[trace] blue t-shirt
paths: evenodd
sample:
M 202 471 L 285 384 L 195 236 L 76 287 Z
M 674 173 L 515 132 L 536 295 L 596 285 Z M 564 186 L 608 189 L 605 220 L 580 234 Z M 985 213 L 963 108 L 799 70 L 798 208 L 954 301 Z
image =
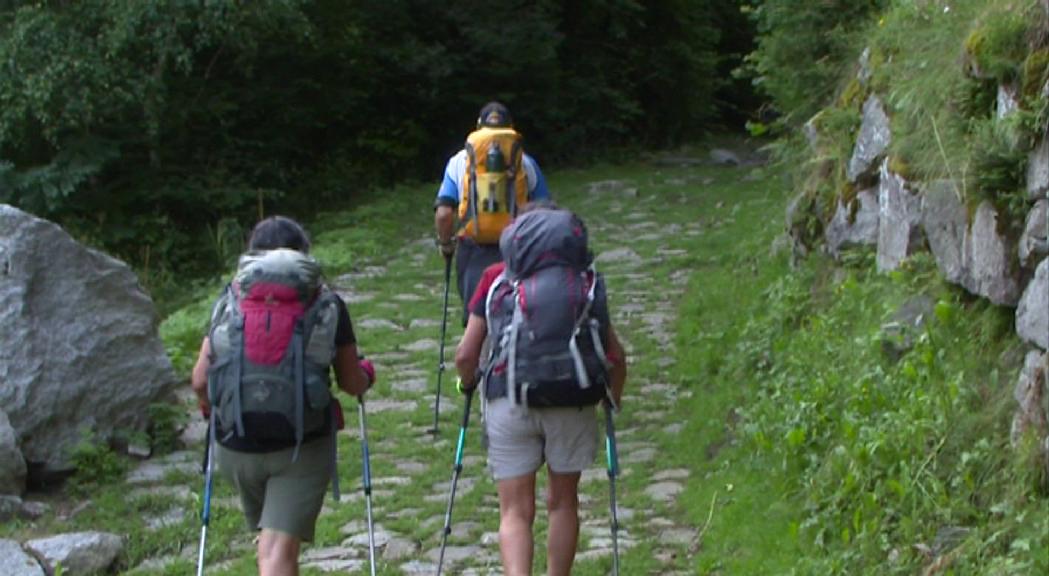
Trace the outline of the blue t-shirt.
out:
M 448 160 L 436 200 L 436 205 L 446 205 L 457 206 L 460 200 L 461 182 L 466 170 L 468 160 L 465 150 L 462 150 Z M 528 185 L 528 197 L 530 201 L 550 199 L 550 195 L 543 175 L 537 163 L 527 154 L 523 152 L 522 163 Z

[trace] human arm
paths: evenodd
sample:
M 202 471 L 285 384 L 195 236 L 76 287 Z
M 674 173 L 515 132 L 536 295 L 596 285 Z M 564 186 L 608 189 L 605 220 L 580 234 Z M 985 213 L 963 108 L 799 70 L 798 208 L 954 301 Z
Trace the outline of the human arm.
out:
M 356 344 L 356 337 L 348 308 L 342 298 L 336 295 L 338 310 L 338 321 L 335 337 L 335 357 L 332 364 L 336 375 L 336 382 L 339 388 L 352 395 L 361 396 L 371 387 L 375 380 L 374 368 L 369 360 L 361 359 Z
M 435 212 L 435 229 L 437 242 L 442 253 L 447 257 L 451 257 L 455 250 L 454 235 L 454 210 L 451 205 L 441 204 L 436 207 Z
M 525 154 L 522 159 L 522 163 L 525 170 L 529 188 L 529 201 L 544 200 L 551 200 L 550 193 L 544 176 L 537 162 L 530 156 Z
M 454 239 L 455 211 L 458 204 L 460 191 L 459 174 L 461 170 L 459 157 L 461 153 L 450 159 L 446 167 L 435 201 L 435 231 L 437 242 L 441 249 L 442 253 L 449 257 L 454 253 Z
M 473 389 L 477 384 L 476 379 L 482 347 L 487 334 L 487 329 L 485 317 L 475 314 L 470 314 L 464 333 L 456 350 L 455 362 L 458 373 L 464 389 Z
M 335 370 L 337 385 L 346 393 L 355 396 L 362 396 L 371 386 L 374 382 L 374 368 L 371 375 L 367 373 L 364 362 L 369 362 L 359 358 L 357 347 L 355 343 L 340 346 L 336 348 L 336 353 L 333 365 Z
M 606 357 L 610 363 L 609 374 L 610 385 L 613 399 L 617 407 L 621 405 L 622 396 L 626 381 L 627 371 L 625 351 L 613 327 L 609 323 L 607 337 L 608 341 L 606 345 Z
M 198 354 L 198 358 L 191 372 L 191 387 L 197 398 L 198 406 L 202 414 L 206 419 L 210 414 L 210 406 L 207 393 L 207 376 L 210 365 L 210 338 L 204 337 L 200 350 Z

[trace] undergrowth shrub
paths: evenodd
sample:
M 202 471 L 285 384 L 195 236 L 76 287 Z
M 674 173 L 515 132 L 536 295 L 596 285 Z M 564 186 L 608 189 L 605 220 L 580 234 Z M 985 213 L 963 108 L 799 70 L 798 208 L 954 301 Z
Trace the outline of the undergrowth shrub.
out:
M 992 77 L 1001 82 L 1012 82 L 1018 77 L 1021 65 L 1026 56 L 1028 34 L 1035 16 L 1035 10 L 1039 9 L 1034 2 L 1026 2 L 1020 7 L 1014 7 L 1010 10 L 1004 10 L 1000 3 L 992 3 L 978 19 L 976 26 L 968 36 L 964 43 L 966 53 L 974 70 L 978 75 Z
M 154 454 L 165 454 L 175 451 L 180 447 L 179 436 L 180 432 L 189 419 L 184 406 L 177 404 L 154 403 L 149 405 L 148 410 L 150 425 L 149 433 L 150 443 Z
M 1024 192 L 1024 185 L 1026 178 L 1027 148 L 1020 143 L 1019 131 L 1014 123 L 990 120 L 975 123 L 971 143 L 971 158 L 970 162 L 974 186 L 969 189 L 976 191 L 974 201 L 989 200 L 1008 217 L 1004 219 L 1015 226 L 1022 223 L 1028 209 Z
M 82 431 L 81 438 L 74 447 L 71 454 L 71 461 L 75 468 L 75 473 L 71 480 L 71 488 L 75 491 L 86 492 L 96 486 L 112 482 L 122 476 L 127 470 L 127 461 L 116 453 L 108 443 L 89 430 Z
M 202 339 L 207 334 L 210 307 L 219 294 L 220 281 L 216 280 L 212 282 L 211 289 L 203 289 L 196 291 L 196 299 L 190 304 L 185 305 L 168 316 L 160 325 L 159 333 L 177 375 L 188 377 L 200 350 Z
M 832 273 L 809 263 L 801 273 L 780 278 L 765 291 L 766 310 L 747 324 L 732 360 L 758 383 L 757 400 L 742 412 L 745 443 L 784 471 L 805 508 L 797 533 L 820 552 L 801 562 L 802 573 L 909 573 L 935 559 L 965 568 L 958 573 L 982 573 L 991 566 L 1009 566 L 1009 573 L 1036 573 L 1048 564 L 1040 552 L 1049 548 L 1049 532 L 1044 521 L 1030 522 L 1045 501 L 1045 493 L 1008 442 L 1015 368 L 1011 311 L 968 299 L 959 291 L 939 284 L 931 256 L 912 257 L 904 271 L 889 276 L 874 274 L 862 250 L 856 263 Z M 896 362 L 882 351 L 882 325 L 907 294 L 930 294 L 937 303 L 907 352 Z

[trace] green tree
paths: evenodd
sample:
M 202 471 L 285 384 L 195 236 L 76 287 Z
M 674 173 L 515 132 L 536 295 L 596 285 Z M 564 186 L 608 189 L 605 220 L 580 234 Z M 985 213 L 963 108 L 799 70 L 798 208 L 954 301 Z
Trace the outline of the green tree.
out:
M 888 7 L 889 0 L 827 0 L 819 2 L 800 2 L 793 0 L 754 0 L 745 8 L 757 25 L 757 49 L 749 55 L 748 61 L 755 86 L 769 97 L 788 123 L 798 125 L 806 121 L 828 101 L 835 89 L 844 67 L 853 65 L 859 53 L 855 33 L 869 25 L 871 16 Z

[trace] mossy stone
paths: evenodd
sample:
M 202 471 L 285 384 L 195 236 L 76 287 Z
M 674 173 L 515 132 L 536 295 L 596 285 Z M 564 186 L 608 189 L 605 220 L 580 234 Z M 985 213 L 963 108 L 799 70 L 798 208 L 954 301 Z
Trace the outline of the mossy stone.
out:
M 1043 87 L 1049 79 L 1049 48 L 1042 48 L 1042 49 L 1031 52 L 1024 62 L 1022 69 L 1022 83 L 1020 92 L 1024 100 L 1029 101 L 1034 101 L 1038 98 Z

